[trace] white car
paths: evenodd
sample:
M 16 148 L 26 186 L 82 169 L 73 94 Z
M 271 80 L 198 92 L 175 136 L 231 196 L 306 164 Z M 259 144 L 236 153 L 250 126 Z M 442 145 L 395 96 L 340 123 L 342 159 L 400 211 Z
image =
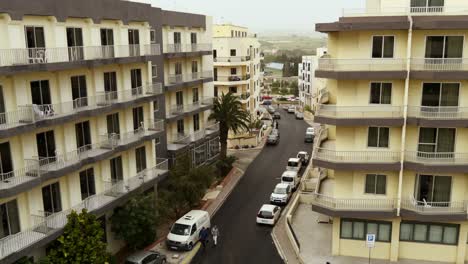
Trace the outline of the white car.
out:
M 296 108 L 294 107 L 296 106 L 289 106 L 288 111 L 288 113 L 295 113 Z
M 315 135 L 315 129 L 312 127 L 308 127 L 306 131 L 306 134 L 310 134 Z
M 302 167 L 302 160 L 299 158 L 290 158 L 288 161 L 286 168 L 287 171 L 295 171 L 299 173 Z
M 278 184 L 277 184 L 273 192 L 270 197 L 270 202 L 271 204 L 275 204 L 284 205 L 288 203 L 291 196 L 291 187 L 289 184 L 285 183 L 280 183 Z
M 280 217 L 281 209 L 279 206 L 268 204 L 264 204 L 258 212 L 257 214 L 256 221 L 257 224 L 275 225 L 279 218 Z

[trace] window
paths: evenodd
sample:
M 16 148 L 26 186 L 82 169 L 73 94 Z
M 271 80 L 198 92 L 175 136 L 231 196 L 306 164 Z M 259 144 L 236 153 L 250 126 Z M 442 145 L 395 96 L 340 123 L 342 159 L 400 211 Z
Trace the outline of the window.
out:
M 3 88 L 0 84 L 0 114 L 1 114 L 5 113 L 6 109 L 5 108 L 5 104 L 3 90 Z M 7 120 L 5 119 L 7 118 L 0 118 L 0 124 L 5 124 Z
M 199 131 L 200 129 L 200 118 L 199 114 L 195 114 L 194 116 L 193 114 L 193 123 L 194 131 Z
M 365 189 L 365 193 L 368 194 L 378 194 L 385 195 L 386 193 L 386 175 L 372 174 L 367 174 L 366 176 Z
M 157 137 L 154 142 L 156 144 L 154 145 L 158 145 L 162 142 L 160 142 L 160 137 Z
M 464 37 L 462 36 L 426 36 L 426 45 L 425 58 L 462 58 L 463 53 Z M 430 63 L 443 63 L 443 61 L 438 61 L 430 60 Z
M 416 13 L 438 12 L 442 12 L 443 10 L 444 4 L 444 0 L 411 0 L 411 12 Z
M 87 93 L 86 76 L 82 75 L 84 76 L 72 76 L 71 79 L 72 95 L 73 103 L 73 107 L 74 109 L 87 106 L 88 104 Z
M 182 73 L 182 63 L 178 62 L 174 64 L 175 68 L 175 75 L 181 75 Z
M 48 131 L 36 134 L 36 140 L 39 159 L 45 159 L 51 162 L 55 160 L 55 156 L 57 155 L 56 151 L 55 140 L 54 132 L 55 131 L 52 130 Z
M 151 67 L 152 79 L 153 83 L 156 83 L 157 81 L 158 73 L 158 69 L 157 65 L 152 65 Z
M 79 123 L 75 124 L 76 140 L 77 147 L 79 151 L 85 151 L 91 149 L 92 142 L 91 139 L 90 125 L 89 121 Z
M 237 93 L 237 87 L 229 87 L 229 92 L 234 94 Z
M 131 80 L 131 91 L 132 95 L 140 95 L 143 93 L 142 88 L 142 80 L 141 69 L 132 69 L 130 70 Z
M 16 199 L 2 204 L 0 204 L 0 214 L 2 225 L 1 223 L 0 232 L 0 239 L 17 233 L 20 232 L 19 209 L 18 211 L 17 201 Z
M 136 167 L 137 173 L 138 173 L 146 169 L 147 168 L 146 159 L 146 151 L 145 146 L 142 146 L 142 147 L 135 149 Z
M 456 245 L 458 242 L 459 229 L 459 225 L 453 224 L 424 223 L 420 222 L 416 222 L 402 221 L 400 228 L 400 241 L 405 241 L 427 243 L 431 243 L 452 245 Z
M 421 105 L 424 112 L 435 112 L 439 111 L 439 107 L 444 107 L 444 111 L 455 111 L 458 109 L 459 99 L 459 93 L 460 83 L 423 83 L 422 101 Z
M 29 62 L 32 63 L 43 62 L 45 59 L 45 53 L 40 52 L 41 50 L 44 51 L 45 45 L 44 28 L 42 27 L 27 26 L 26 28 L 25 26 L 25 32 L 26 46 L 29 50 L 28 55 Z
M 419 133 L 418 155 L 425 158 L 429 158 L 434 157 L 435 153 L 445 153 L 443 158 L 448 158 L 453 157 L 453 154 L 449 154 L 454 152 L 455 139 L 456 129 L 452 128 L 431 128 L 421 127 Z
M 391 104 L 392 87 L 392 83 L 385 83 L 373 82 L 371 84 L 370 99 L 370 103 L 373 104 Z
M 133 123 L 134 131 L 136 131 L 143 126 L 144 119 L 143 108 L 144 107 L 137 107 L 132 109 L 133 111 Z
M 199 101 L 199 92 L 198 88 L 193 88 L 192 90 L 192 94 L 193 98 L 192 102 L 195 103 Z
M 192 61 L 191 70 L 192 68 L 192 73 L 197 73 L 198 71 L 198 62 L 196 61 Z
M 108 29 L 102 28 L 100 31 L 101 36 L 101 40 L 102 52 L 103 57 L 108 58 L 113 58 L 114 56 L 114 42 L 113 29 Z
M 80 181 L 81 196 L 83 200 L 91 196 L 96 194 L 95 185 L 94 170 L 93 168 L 89 168 L 79 173 Z
M 46 186 L 42 188 L 42 193 L 44 212 L 49 213 L 54 213 L 62 211 L 61 200 L 60 189 L 59 182 L 57 182 Z
M 180 48 L 181 40 L 181 33 L 179 32 L 174 32 L 173 36 L 174 40 L 174 44 L 177 44 L 175 45 L 176 47 L 179 46 Z
M 159 100 L 155 100 L 154 102 L 153 100 L 153 110 L 154 112 L 158 112 L 159 110 Z
M 416 182 L 415 191 L 416 199 L 420 205 L 435 207 L 446 207 L 450 206 L 451 197 L 452 177 L 448 176 L 423 175 L 417 175 Z
M 182 118 L 181 120 L 177 120 L 177 132 L 180 134 L 184 134 L 184 121 Z
M 232 56 L 232 57 L 236 56 L 236 49 L 231 49 L 230 52 L 230 56 Z
M 236 75 L 237 73 L 237 68 L 232 68 L 230 69 L 231 75 Z
M 193 32 L 192 32 L 190 36 L 191 36 L 191 44 L 197 44 L 197 33 Z
M 180 91 L 176 92 L 176 105 L 179 106 L 183 106 L 183 91 Z
M 66 30 L 67 38 L 67 42 L 69 59 L 70 61 L 74 61 L 83 60 L 84 56 L 83 44 L 82 29 L 80 28 L 67 28 Z
M 115 113 L 106 116 L 107 124 L 107 132 L 109 135 L 114 134 L 119 135 L 120 133 L 119 117 L 119 113 Z
M 394 36 L 373 36 L 372 54 L 372 58 L 393 58 L 394 54 Z
M 218 87 L 216 86 L 214 86 L 214 97 L 218 97 Z
M 118 182 L 123 180 L 122 158 L 121 156 L 120 156 L 110 159 L 110 163 L 111 177 L 112 184 L 114 184 Z
M 151 44 L 155 44 L 156 42 L 156 30 L 152 29 L 154 30 L 150 30 L 150 42 Z
M 340 238 L 345 239 L 365 240 L 366 234 L 376 234 L 376 241 L 381 242 L 391 242 L 391 229 L 392 225 L 391 222 L 377 221 L 371 221 L 352 219 L 342 219 L 341 221 Z
M 368 132 L 368 147 L 385 148 L 389 147 L 389 128 L 387 127 L 369 127 Z
M 129 55 L 132 56 L 140 56 L 140 45 L 139 30 L 137 29 L 129 29 L 128 32 L 129 51 Z
M 47 80 L 43 80 L 39 81 L 33 81 L 30 83 L 32 100 L 32 104 L 39 105 L 45 105 L 48 107 L 43 110 L 51 111 L 53 114 L 53 110 L 50 105 L 51 103 L 51 95 L 49 85 L 49 81 Z
M 13 165 L 11 153 L 10 143 L 9 142 L 5 142 L 0 144 L 0 174 L 2 175 L 2 179 L 5 180 L 7 179 L 15 176 L 13 172 Z
M 104 90 L 106 93 L 105 99 L 108 100 L 114 100 L 118 98 L 117 91 L 117 85 L 116 72 L 105 72 L 104 75 Z

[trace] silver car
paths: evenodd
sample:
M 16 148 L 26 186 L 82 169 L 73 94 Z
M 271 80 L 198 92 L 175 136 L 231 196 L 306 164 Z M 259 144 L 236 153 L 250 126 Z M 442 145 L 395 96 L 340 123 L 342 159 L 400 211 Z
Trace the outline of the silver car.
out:
M 125 264 L 166 264 L 167 262 L 166 256 L 155 251 L 140 251 L 130 256 L 126 259 Z

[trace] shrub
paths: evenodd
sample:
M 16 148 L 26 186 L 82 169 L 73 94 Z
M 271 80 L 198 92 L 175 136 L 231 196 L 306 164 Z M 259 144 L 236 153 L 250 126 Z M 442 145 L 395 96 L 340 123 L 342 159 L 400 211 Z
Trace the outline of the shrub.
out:
M 221 159 L 216 163 L 216 167 L 218 170 L 218 176 L 219 178 L 223 178 L 230 172 L 233 167 L 233 163 L 238 159 L 234 156 L 229 156 L 225 158 L 227 159 Z

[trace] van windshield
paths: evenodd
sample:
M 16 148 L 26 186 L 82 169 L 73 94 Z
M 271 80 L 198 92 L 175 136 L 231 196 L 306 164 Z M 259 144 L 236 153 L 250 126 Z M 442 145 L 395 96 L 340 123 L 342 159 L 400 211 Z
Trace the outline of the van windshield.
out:
M 287 194 L 287 189 L 282 187 L 280 188 L 275 188 L 274 193 L 277 194 Z
M 291 167 L 297 167 L 298 165 L 298 163 L 296 162 L 288 162 L 288 166 Z
M 171 230 L 171 232 L 172 234 L 186 236 L 190 234 L 190 228 L 192 228 L 188 225 L 180 224 L 175 223 L 177 224 L 174 224 Z
M 294 178 L 290 177 L 282 177 L 282 181 L 287 182 L 293 182 L 294 180 Z

